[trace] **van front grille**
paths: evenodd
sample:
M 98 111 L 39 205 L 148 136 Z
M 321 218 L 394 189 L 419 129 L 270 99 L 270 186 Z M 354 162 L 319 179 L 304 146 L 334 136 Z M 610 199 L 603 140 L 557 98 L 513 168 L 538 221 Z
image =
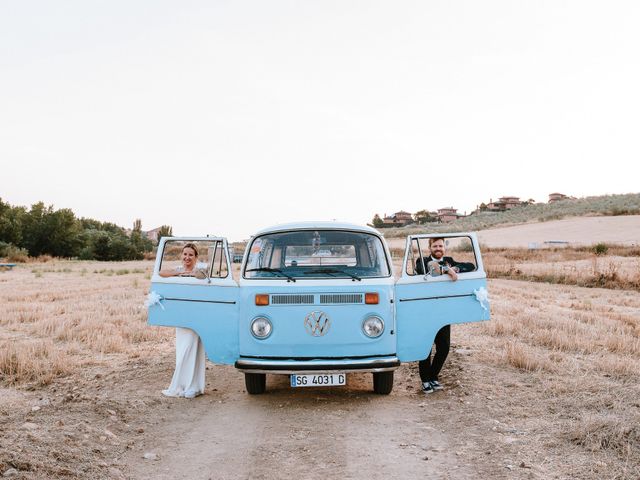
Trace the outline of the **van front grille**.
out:
M 320 294 L 320 304 L 363 304 L 363 294 Z
M 271 305 L 314 305 L 314 294 L 283 294 L 281 295 L 271 295 Z
M 360 293 L 350 294 L 333 293 L 333 294 L 325 293 L 327 294 L 271 294 L 270 305 L 312 305 L 316 304 L 325 305 L 354 304 L 364 304 L 364 294 Z

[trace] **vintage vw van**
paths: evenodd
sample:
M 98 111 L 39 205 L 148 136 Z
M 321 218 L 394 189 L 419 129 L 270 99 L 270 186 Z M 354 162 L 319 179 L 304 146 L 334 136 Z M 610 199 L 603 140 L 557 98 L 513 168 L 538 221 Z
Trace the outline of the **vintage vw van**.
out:
M 238 283 L 232 278 L 228 247 L 224 238 L 163 238 L 159 246 L 149 297 L 149 324 L 155 325 L 190 328 L 201 337 L 210 362 L 231 364 L 244 373 L 247 392 L 255 395 L 265 391 L 267 374 L 289 375 L 291 387 L 345 385 L 351 372 L 372 372 L 374 392 L 386 394 L 392 391 L 394 370 L 403 362 L 417 361 L 427 357 L 437 332 L 444 325 L 489 319 L 486 278 L 476 236 L 472 233 L 413 235 L 407 238 L 402 269 L 396 281 L 390 253 L 384 238 L 373 228 L 333 222 L 316 222 L 281 225 L 262 230 L 249 240 L 243 258 Z M 473 263 L 473 271 L 459 274 L 455 283 L 449 276 L 427 271 L 426 275 L 415 265 L 427 258 L 429 237 L 445 237 L 449 253 Z M 198 270 L 195 276 L 161 277 L 159 271 L 179 262 L 179 252 L 186 241 L 199 244 Z

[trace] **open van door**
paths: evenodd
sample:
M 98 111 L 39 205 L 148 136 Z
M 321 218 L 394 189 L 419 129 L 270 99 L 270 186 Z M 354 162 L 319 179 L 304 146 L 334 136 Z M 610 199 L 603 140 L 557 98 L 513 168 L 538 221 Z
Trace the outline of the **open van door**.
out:
M 203 342 L 207 356 L 211 362 L 225 364 L 234 364 L 238 357 L 239 348 L 238 325 L 238 307 L 239 287 L 232 277 L 229 254 L 226 239 L 215 237 L 194 238 L 174 237 L 166 237 L 161 240 L 152 277 L 150 292 L 146 303 L 148 307 L 148 321 L 149 325 L 179 327 L 191 329 L 197 333 Z M 186 245 L 197 251 L 197 255 L 194 270 L 185 273 L 182 264 L 182 252 Z
M 397 341 L 397 356 L 402 361 L 416 361 L 425 359 L 429 355 L 436 333 L 445 325 L 486 320 L 490 318 L 489 305 L 486 287 L 486 274 L 484 270 L 476 235 L 472 233 L 413 235 L 407 237 L 402 273 L 395 286 Z M 445 254 L 439 261 L 431 257 L 430 238 L 441 239 L 445 246 Z M 455 282 L 447 272 L 448 268 L 460 269 Z

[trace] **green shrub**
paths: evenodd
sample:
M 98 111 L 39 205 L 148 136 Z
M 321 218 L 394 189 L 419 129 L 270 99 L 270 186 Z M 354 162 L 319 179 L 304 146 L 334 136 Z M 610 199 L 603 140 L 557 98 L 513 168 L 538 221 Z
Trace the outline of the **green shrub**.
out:
M 95 257 L 94 252 L 92 246 L 88 245 L 88 246 L 83 247 L 80 252 L 78 258 L 81 260 L 93 260 Z
M 26 249 L 17 247 L 11 243 L 0 242 L 0 257 L 4 257 L 7 262 L 18 263 L 26 263 L 29 258 L 28 253 Z
M 608 245 L 604 243 L 599 243 L 593 246 L 593 252 L 597 255 L 606 255 L 609 249 Z

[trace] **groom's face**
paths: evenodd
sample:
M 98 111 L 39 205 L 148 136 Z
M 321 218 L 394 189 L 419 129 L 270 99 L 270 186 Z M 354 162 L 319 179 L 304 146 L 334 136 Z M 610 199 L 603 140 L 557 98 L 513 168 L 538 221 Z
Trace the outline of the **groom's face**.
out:
M 432 257 L 437 260 L 441 260 L 445 253 L 445 248 L 444 241 L 440 239 L 438 239 L 431 244 L 430 248 Z

